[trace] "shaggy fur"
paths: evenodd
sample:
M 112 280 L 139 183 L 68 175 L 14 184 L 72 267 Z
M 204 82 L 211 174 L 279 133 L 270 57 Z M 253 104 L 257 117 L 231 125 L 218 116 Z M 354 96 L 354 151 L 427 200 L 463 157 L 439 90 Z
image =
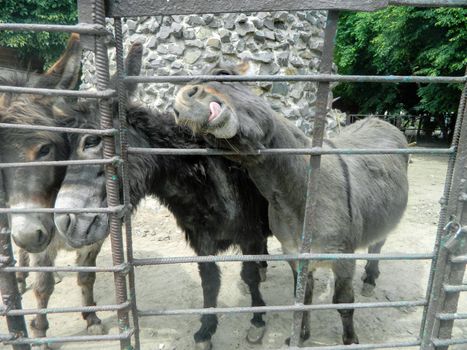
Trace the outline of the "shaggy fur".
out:
M 52 214 L 11 214 L 10 220 L 13 239 L 21 248 L 19 254 L 19 262 L 21 266 L 29 265 L 29 250 L 33 266 L 52 266 L 59 249 L 71 249 L 55 231 Z M 52 207 L 64 173 L 64 167 L 46 167 L 30 168 L 18 167 L 3 170 L 7 203 L 10 207 L 35 208 L 43 208 Z M 25 162 L 63 160 L 68 157 L 68 143 L 64 134 L 36 130 L 0 129 L 0 162 Z M 53 118 L 54 103 L 63 99 L 27 94 L 29 95 L 8 94 L 0 94 L 0 122 L 4 123 L 51 126 L 60 126 L 67 122 L 62 118 Z M 29 75 L 18 73 L 0 79 L 0 84 L 12 86 L 29 86 L 45 88 L 74 88 L 79 71 L 79 58 L 81 53 L 78 36 L 73 35 L 64 54 L 50 70 L 42 76 L 35 76 L 33 80 Z M 38 308 L 46 308 L 54 287 L 54 277 L 52 273 L 38 272 L 33 286 Z M 95 305 L 93 295 L 94 273 L 79 273 L 78 282 L 82 291 L 84 306 Z M 78 261 L 80 265 L 95 266 L 95 259 L 100 249 L 100 243 L 77 250 Z M 39 314 L 31 321 L 31 329 L 34 337 L 44 337 L 48 328 L 47 315 Z M 93 333 L 103 333 L 101 322 L 94 313 L 85 315 L 89 331 Z M 19 273 L 18 278 L 20 289 L 25 292 L 27 273 Z M 42 348 L 49 348 L 46 344 Z
M 151 155 L 147 154 L 130 154 L 128 159 L 130 200 L 134 210 L 146 195 L 156 196 L 174 215 L 188 242 L 198 255 L 215 255 L 234 245 L 239 246 L 244 254 L 267 254 L 267 237 L 270 233 L 267 214 L 267 202 L 261 195 L 247 175 L 238 165 L 220 157 Z M 190 130 L 176 125 L 172 115 L 157 113 L 135 105 L 130 105 L 126 110 L 127 133 L 130 146 L 149 148 L 202 148 L 207 146 L 203 140 L 193 136 Z M 105 205 L 106 199 L 104 175 L 101 166 L 69 166 L 56 202 L 56 207 L 68 207 L 72 205 L 80 207 L 97 207 Z M 104 215 L 56 215 L 55 222 L 61 233 L 73 247 L 93 243 L 106 235 L 108 231 L 108 218 Z M 220 286 L 220 271 L 215 263 L 199 264 L 205 307 L 216 307 Z M 102 157 L 102 144 L 92 135 L 72 135 L 70 140 L 72 152 L 71 159 L 89 159 Z M 88 104 L 71 106 L 61 105 L 60 114 L 74 119 L 77 126 L 85 128 L 98 128 L 98 123 L 95 105 Z M 249 287 L 254 307 L 265 305 L 259 290 L 260 272 L 266 267 L 266 263 L 245 262 L 240 275 Z M 217 327 L 217 315 L 204 315 L 201 319 L 201 327 L 194 336 L 198 349 L 207 349 L 211 347 L 211 338 Z M 263 313 L 256 313 L 252 319 L 251 341 L 259 341 L 264 331 Z M 134 75 L 139 73 L 139 61 L 132 54 L 142 54 L 133 45 L 127 58 L 127 69 Z M 114 109 L 115 115 L 118 109 L 115 103 Z
M 357 248 L 376 243 L 372 251 L 380 250 L 386 236 L 399 221 L 406 207 L 408 191 L 407 155 L 356 155 L 346 156 L 326 155 L 321 158 L 318 192 L 309 194 L 316 199 L 312 244 L 312 252 L 339 253 L 352 253 Z M 175 109 L 180 123 L 185 123 L 195 130 L 202 131 L 211 145 L 229 150 L 248 151 L 267 148 L 298 148 L 311 147 L 311 141 L 295 125 L 275 113 L 265 101 L 251 92 L 246 86 L 239 83 L 211 82 L 185 86 L 177 95 Z M 248 172 L 250 177 L 269 202 L 269 221 L 272 232 L 280 240 L 284 253 L 297 253 L 301 243 L 309 166 L 308 156 L 266 155 L 259 157 L 240 156 L 236 157 Z M 404 136 L 396 127 L 377 119 L 365 119 L 345 128 L 339 136 L 332 139 L 332 143 L 339 148 L 404 148 L 408 146 Z M 350 303 L 354 301 L 352 281 L 355 267 L 355 261 L 341 260 L 329 263 L 335 275 L 335 291 L 333 302 L 338 303 Z M 339 310 L 342 319 L 344 344 L 359 343 L 353 325 L 353 310 Z M 305 303 L 312 302 L 312 271 L 309 276 Z M 302 327 L 302 339 L 309 338 L 309 321 L 306 313 Z M 373 283 L 378 269 L 371 263 L 366 272 L 374 275 L 364 282 Z M 224 69 L 211 72 L 216 74 L 236 74 Z M 292 264 L 295 277 L 298 269 L 297 264 Z M 312 262 L 311 271 L 321 262 Z M 325 142 L 324 148 L 331 148 Z

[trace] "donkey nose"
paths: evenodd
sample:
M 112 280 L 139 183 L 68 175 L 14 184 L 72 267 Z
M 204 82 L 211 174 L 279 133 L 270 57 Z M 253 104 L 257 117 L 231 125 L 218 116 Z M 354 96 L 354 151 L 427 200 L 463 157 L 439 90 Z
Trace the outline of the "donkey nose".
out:
M 200 90 L 199 86 L 195 85 L 191 86 L 189 86 L 185 88 L 184 95 L 185 95 L 185 99 L 188 100 L 195 98 L 196 96 L 200 91 Z
M 31 253 L 37 253 L 42 251 L 48 243 L 48 235 L 44 229 L 33 229 L 31 230 L 13 234 L 13 239 L 18 246 L 26 250 Z
M 54 219 L 55 223 L 56 226 L 60 234 L 65 235 L 69 232 L 71 226 L 73 221 L 74 221 L 72 216 L 74 216 L 74 214 L 56 214 Z

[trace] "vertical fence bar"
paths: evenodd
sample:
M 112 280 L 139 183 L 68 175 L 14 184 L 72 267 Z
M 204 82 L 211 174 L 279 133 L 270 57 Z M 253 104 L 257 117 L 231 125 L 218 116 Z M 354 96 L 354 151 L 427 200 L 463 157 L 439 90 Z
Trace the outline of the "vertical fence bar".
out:
M 13 309 L 22 309 L 21 294 L 19 293 L 17 281 L 15 273 L 11 273 L 3 272 L 0 266 L 0 293 L 1 297 L 0 306 L 3 304 L 5 307 Z M 9 229 L 8 218 L 6 214 L 0 214 L 0 256 L 6 257 L 13 261 L 13 251 Z M 16 337 L 27 337 L 28 335 L 24 316 L 6 316 L 6 320 L 9 332 Z M 0 169 L 0 207 L 5 207 L 6 200 L 4 191 L 2 171 Z M 18 345 L 13 345 L 13 350 L 29 350 L 32 348 L 27 344 L 22 344 Z
M 116 17 L 114 22 L 116 45 L 117 76 L 117 80 L 119 119 L 120 143 L 121 147 L 120 151 L 123 162 L 121 170 L 123 186 L 123 200 L 125 208 L 130 208 L 130 193 L 128 167 L 128 145 L 127 130 L 126 107 L 127 97 L 125 84 L 123 80 L 125 73 L 123 53 L 123 41 L 122 22 L 120 17 Z M 133 264 L 133 247 L 132 236 L 131 213 L 128 209 L 124 217 L 127 255 L 127 260 L 130 265 L 129 276 L 129 281 L 130 297 L 132 308 L 132 315 L 134 328 L 135 344 L 135 349 L 140 350 L 139 323 L 136 300 L 135 273 Z
M 467 173 L 464 173 L 467 166 L 467 123 L 466 112 L 467 84 L 466 84 L 461 95 L 452 145 L 456 148 L 456 153 L 452 154 L 449 159 L 445 185 L 443 197 L 441 201 L 441 208 L 437 235 L 435 243 L 435 253 L 430 272 L 427 290 L 427 305 L 424 310 L 424 313 L 421 325 L 420 338 L 422 339 L 421 350 L 435 349 L 431 341 L 434 334 L 438 334 L 440 325 L 436 315 L 443 307 L 445 297 L 443 289 L 444 282 L 447 281 L 450 273 L 450 266 L 447 265 L 449 257 L 449 252 L 443 245 L 443 236 L 448 214 L 453 215 L 458 214 L 456 220 L 467 220 L 467 213 L 462 214 L 462 208 L 467 209 L 465 203 L 460 200 L 459 196 L 463 190 L 467 190 L 461 188 L 463 182 L 462 175 L 467 177 Z M 452 322 L 447 323 L 447 321 L 443 323 L 443 332 L 445 337 L 447 333 L 451 334 L 452 326 Z M 449 309 L 453 311 L 453 303 L 457 309 L 457 293 L 455 300 L 451 300 Z M 465 266 L 455 268 L 457 269 L 461 268 L 463 273 Z
M 97 76 L 97 86 L 98 90 L 106 90 L 109 86 L 109 70 L 107 46 L 101 37 L 97 37 L 95 47 L 95 61 Z M 122 234 L 122 223 L 120 218 L 115 214 L 110 214 L 109 219 L 110 236 L 111 242 L 113 265 L 119 265 L 125 262 Z M 120 206 L 118 170 L 114 165 L 105 165 L 106 181 L 107 201 L 109 206 Z M 112 107 L 110 101 L 101 99 L 99 102 L 100 124 L 102 129 L 113 128 L 113 123 Z M 117 271 L 114 275 L 116 298 L 116 304 L 127 302 L 127 288 L 125 275 Z M 105 26 L 105 7 L 104 0 L 95 0 L 93 9 L 94 23 Z M 103 152 L 104 158 L 111 158 L 115 156 L 115 140 L 113 136 L 103 136 Z M 122 333 L 129 330 L 129 315 L 128 310 L 117 310 L 119 332 Z M 131 341 L 128 339 L 121 339 L 120 345 L 121 350 L 126 350 L 131 349 Z
M 315 225 L 316 217 L 315 211 L 317 198 L 311 194 L 317 193 L 320 174 L 321 155 L 310 156 L 308 171 L 308 179 L 305 212 L 301 242 L 300 253 L 309 253 L 311 248 L 312 238 L 312 232 Z M 314 121 L 312 147 L 322 147 L 330 86 L 330 82 L 320 82 L 318 85 L 316 105 L 316 115 Z M 321 73 L 332 73 L 332 68 L 335 37 L 339 15 L 339 11 L 329 11 L 326 24 L 324 42 L 319 71 Z M 307 286 L 309 261 L 301 260 L 298 263 L 297 273 L 298 271 L 295 295 L 295 305 L 304 305 L 305 294 Z M 296 347 L 299 345 L 302 321 L 304 316 L 304 312 L 294 312 L 292 333 L 290 341 L 290 347 Z

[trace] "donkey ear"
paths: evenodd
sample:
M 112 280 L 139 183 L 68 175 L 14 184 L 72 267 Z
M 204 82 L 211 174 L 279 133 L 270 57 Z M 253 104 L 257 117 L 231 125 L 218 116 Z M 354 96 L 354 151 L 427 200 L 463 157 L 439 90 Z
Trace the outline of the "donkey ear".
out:
M 55 85 L 54 87 L 58 89 L 72 89 L 76 87 L 79 77 L 79 73 L 81 65 L 81 50 L 79 34 L 73 33 L 70 37 L 66 48 L 61 56 L 47 71 L 44 76 L 37 85 L 44 85 L 44 80 L 53 81 Z
M 142 65 L 143 47 L 141 43 L 136 42 L 130 47 L 129 51 L 125 60 L 125 74 L 131 76 L 137 76 L 140 74 Z M 127 90 L 130 97 L 136 91 L 137 84 L 133 83 L 131 84 L 127 84 Z
M 253 67 L 249 60 L 243 60 L 242 62 L 237 65 L 236 65 L 235 69 L 238 73 L 240 75 L 249 75 L 253 74 Z

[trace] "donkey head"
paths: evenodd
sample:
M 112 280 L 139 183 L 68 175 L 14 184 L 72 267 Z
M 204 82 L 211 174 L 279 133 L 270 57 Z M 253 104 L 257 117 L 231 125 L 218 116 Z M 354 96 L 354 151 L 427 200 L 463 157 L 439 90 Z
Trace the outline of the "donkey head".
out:
M 218 139 L 237 139 L 246 138 L 260 142 L 269 134 L 271 120 L 270 115 L 274 113 L 265 100 L 253 93 L 249 87 L 244 84 L 236 82 L 208 82 L 188 85 L 180 89 L 176 97 L 174 107 L 177 121 L 188 126 L 195 132 L 211 135 Z M 218 67 L 211 69 L 207 74 L 218 75 L 238 75 L 245 72 L 250 68 L 247 62 L 232 68 Z M 260 148 L 260 145 L 251 145 L 252 148 Z
M 55 208 L 84 207 L 102 207 L 107 205 L 105 179 L 105 175 L 103 167 L 99 165 L 84 166 L 75 165 L 67 167 L 67 171 L 55 203 Z M 64 237 L 69 245 L 77 248 L 94 243 L 105 238 L 108 233 L 108 216 L 104 214 L 87 213 L 83 214 L 55 214 L 55 224 L 59 233 Z M 70 159 L 78 160 L 103 158 L 103 147 L 100 136 L 88 134 L 70 135 L 70 144 L 71 150 Z M 99 125 L 98 115 L 95 106 L 76 106 L 64 106 L 63 113 L 76 119 L 78 125 L 83 128 L 98 129 Z M 141 44 L 134 44 L 130 49 L 126 59 L 126 75 L 139 75 L 143 52 Z M 131 96 L 136 86 L 132 85 L 128 90 Z M 116 113 L 117 108 L 113 108 Z
M 4 178 L 4 184 L 8 206 L 12 208 L 43 208 L 52 207 L 61 181 L 64 174 L 64 167 L 16 167 L 3 170 Z M 62 160 L 66 159 L 68 155 L 68 147 L 65 135 L 46 131 L 19 129 L 0 129 L 0 149 L 1 161 L 11 163 Z M 64 121 L 62 116 L 54 113 L 56 104 L 64 99 L 33 95 L 15 95 L 3 94 L 0 98 L 0 123 L 52 126 L 60 126 Z M 27 86 L 67 89 L 75 87 L 79 74 L 81 52 L 78 35 L 73 34 L 64 53 L 59 59 L 46 73 L 33 83 L 27 81 L 28 75 L 16 74 L 15 78 L 1 82 L 6 85 Z M 10 221 L 13 238 L 17 245 L 30 252 L 39 252 L 45 249 L 53 237 L 54 227 L 53 214 L 10 214 Z

